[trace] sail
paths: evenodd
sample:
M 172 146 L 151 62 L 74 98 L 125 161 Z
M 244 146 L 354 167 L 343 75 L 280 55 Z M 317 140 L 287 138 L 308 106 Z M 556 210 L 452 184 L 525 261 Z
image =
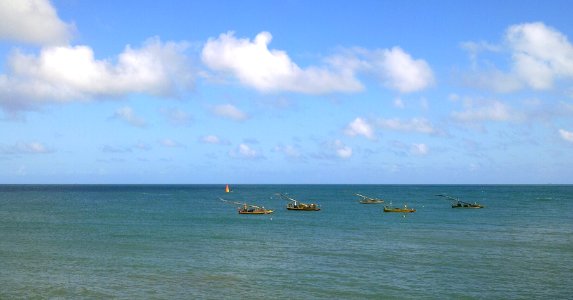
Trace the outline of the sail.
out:
M 230 188 L 228 184 L 227 184 L 225 188 L 225 192 L 228 193 L 230 192 Z

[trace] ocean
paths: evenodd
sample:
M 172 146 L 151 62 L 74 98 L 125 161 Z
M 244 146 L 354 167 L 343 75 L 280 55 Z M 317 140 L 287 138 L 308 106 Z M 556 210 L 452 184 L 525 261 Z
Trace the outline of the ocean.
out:
M 232 193 L 224 193 L 224 185 L 0 185 L 0 299 L 573 299 L 573 185 L 231 185 Z M 359 204 L 356 193 L 382 198 L 395 206 L 407 205 L 416 209 L 415 214 L 383 213 L 383 205 Z M 252 203 L 276 210 L 271 215 L 239 215 L 235 206 L 219 199 Z M 286 202 L 275 195 L 280 192 L 302 201 L 318 203 L 322 209 L 316 212 L 286 210 Z M 484 209 L 452 209 L 449 201 L 435 195 L 443 193 L 486 205 Z

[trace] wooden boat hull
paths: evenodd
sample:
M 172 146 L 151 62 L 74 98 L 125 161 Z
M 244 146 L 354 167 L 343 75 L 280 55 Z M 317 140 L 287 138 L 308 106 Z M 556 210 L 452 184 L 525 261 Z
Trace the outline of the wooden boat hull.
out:
M 384 210 L 384 212 L 388 212 L 405 213 L 412 213 L 416 211 L 415 209 L 409 208 L 389 208 L 385 207 Z
M 239 210 L 238 213 L 241 214 L 269 214 L 273 213 L 273 210 L 267 210 L 247 211 L 243 211 Z
M 287 210 L 304 211 L 320 211 L 320 208 L 318 207 L 309 207 L 301 208 L 287 207 Z
M 477 209 L 484 208 L 484 206 L 480 205 L 461 205 L 463 206 L 456 205 L 452 205 L 452 208 L 460 208 L 473 209 Z

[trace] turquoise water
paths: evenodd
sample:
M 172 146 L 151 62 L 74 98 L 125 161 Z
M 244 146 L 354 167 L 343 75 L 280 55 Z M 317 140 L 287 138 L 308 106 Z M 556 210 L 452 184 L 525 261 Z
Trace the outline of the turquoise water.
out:
M 2 185 L 0 189 L 0 299 L 238 299 L 474 299 L 572 299 L 573 292 L 573 186 L 509 186 L 353 185 L 233 185 L 233 193 L 224 194 L 224 185 L 47 186 L 27 185 Z M 397 206 L 406 204 L 417 209 L 415 213 L 406 215 L 381 212 L 383 205 L 361 205 L 354 192 L 383 198 Z M 297 199 L 320 203 L 322 209 L 318 212 L 286 211 L 284 201 L 272 196 L 278 192 L 286 192 Z M 254 202 L 276 211 L 270 215 L 238 215 L 235 207 L 220 201 L 219 197 L 234 201 Z M 449 202 L 433 195 L 441 193 L 459 196 L 469 202 L 477 201 L 487 206 L 483 209 L 452 209 Z

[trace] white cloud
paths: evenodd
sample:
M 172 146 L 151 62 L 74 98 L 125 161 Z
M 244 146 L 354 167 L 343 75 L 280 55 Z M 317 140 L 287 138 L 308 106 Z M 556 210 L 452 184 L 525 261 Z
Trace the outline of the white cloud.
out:
M 502 47 L 498 45 L 491 44 L 485 41 L 476 42 L 468 41 L 469 42 L 465 42 L 461 43 L 461 47 L 467 51 L 468 51 L 471 60 L 474 67 L 475 67 L 477 62 L 476 62 L 478 54 L 481 52 L 500 52 L 502 49 Z
M 237 148 L 230 151 L 229 154 L 232 157 L 238 158 L 253 159 L 258 159 L 262 158 L 262 155 L 257 151 L 253 149 L 248 145 L 243 143 L 241 143 Z
M 60 20 L 55 9 L 48 0 L 0 0 L 0 38 L 39 45 L 63 45 L 68 43 L 72 36 L 72 32 L 75 30 L 74 26 L 66 23 Z
M 539 22 L 535 23 L 528 23 L 510 26 L 506 33 L 506 38 L 512 52 L 512 56 L 514 63 L 514 69 L 518 76 L 531 87 L 535 89 L 547 89 L 551 88 L 555 79 L 564 77 L 573 78 L 573 47 L 565 35 L 558 31 Z
M 391 49 L 379 50 L 375 52 L 374 66 L 376 67 L 376 72 L 383 78 L 384 84 L 388 87 L 404 93 L 419 91 L 428 87 L 434 83 L 434 78 L 432 70 L 424 60 L 418 59 L 414 59 L 407 53 L 399 47 L 395 47 Z
M 565 141 L 573 143 L 573 132 L 562 129 L 559 129 L 559 133 L 562 139 L 566 140 Z
M 219 144 L 221 143 L 221 139 L 217 136 L 213 135 L 202 136 L 201 140 L 203 143 L 214 144 Z
M 482 103 L 474 103 L 474 101 L 467 101 L 465 105 L 466 109 L 465 111 L 455 112 L 452 113 L 452 117 L 458 121 L 467 122 L 496 121 L 516 121 L 521 119 L 522 117 L 519 113 L 515 112 L 508 106 L 498 101 L 493 101 Z
M 153 38 L 146 41 L 142 48 L 134 49 L 129 46 L 118 56 L 117 63 L 113 63 L 109 60 L 96 60 L 92 49 L 87 46 L 60 46 L 43 48 L 37 56 L 25 54 L 17 51 L 12 54 L 8 62 L 8 74 L 0 74 L 0 105 L 9 110 L 17 110 L 45 102 L 66 102 L 91 99 L 102 97 L 116 97 L 131 93 L 143 93 L 161 96 L 173 96 L 181 89 L 189 87 L 192 78 L 183 52 L 187 46 L 182 43 L 167 42 L 163 43 L 157 38 Z
M 168 148 L 174 148 L 183 147 L 183 145 L 176 141 L 169 138 L 166 138 L 159 141 L 160 145 L 161 145 Z
M 389 119 L 379 118 L 376 124 L 380 127 L 386 129 L 400 131 L 411 132 L 415 132 L 427 134 L 437 134 L 438 132 L 428 120 L 423 118 L 412 118 L 414 119 L 404 121 L 396 118 Z
M 427 155 L 429 151 L 429 147 L 425 144 L 421 143 L 423 144 L 413 144 L 411 149 L 411 153 L 415 155 L 421 155 L 419 156 Z
M 215 115 L 233 120 L 238 121 L 243 121 L 247 119 L 248 119 L 248 115 L 240 110 L 238 108 L 231 104 L 224 104 L 220 105 L 214 106 L 212 110 Z
M 352 148 L 346 145 L 341 141 L 339 140 L 335 140 L 332 146 L 333 146 L 334 150 L 335 150 L 336 154 L 339 158 L 347 159 L 351 157 L 353 153 L 352 150 Z
M 372 127 L 367 121 L 362 118 L 358 117 L 348 125 L 344 132 L 348 135 L 351 136 L 358 136 L 360 135 L 365 137 L 369 139 L 375 139 L 374 132 L 373 128 Z
M 553 88 L 555 81 L 561 79 L 573 79 L 573 46 L 563 33 L 540 22 L 511 25 L 505 32 L 505 42 L 503 46 L 496 46 L 483 42 L 479 43 L 467 42 L 461 45 L 469 51 L 475 73 L 464 76 L 467 84 L 500 92 L 512 92 L 527 87 L 539 90 L 547 90 Z M 482 51 L 491 51 L 511 54 L 510 70 L 502 71 L 489 61 L 485 70 L 480 70 L 477 65 L 476 55 Z
M 223 139 L 218 136 L 214 135 L 205 135 L 200 138 L 200 142 L 203 143 L 207 144 L 224 145 L 228 145 L 231 143 L 227 140 Z
M 257 35 L 254 40 L 237 38 L 230 32 L 208 40 L 202 51 L 202 60 L 212 70 L 235 76 L 243 84 L 263 92 L 278 92 L 282 91 L 312 94 L 321 94 L 337 92 L 357 92 L 363 90 L 363 86 L 356 76 L 360 72 L 376 74 L 388 88 L 394 89 L 406 93 L 422 90 L 433 84 L 434 78 L 431 68 L 424 60 L 414 59 L 407 53 L 399 47 L 388 49 L 367 50 L 358 48 L 343 50 L 338 54 L 325 58 L 323 66 L 313 66 L 302 68 L 292 61 L 285 51 L 267 48 L 273 36 L 267 32 L 262 32 Z
M 133 126 L 142 128 L 147 126 L 145 125 L 147 125 L 145 120 L 139 116 L 136 115 L 131 107 L 126 106 L 121 108 L 117 109 L 111 117 L 113 119 L 118 119 L 123 121 Z
M 18 155 L 19 154 L 42 154 L 51 153 L 55 151 L 46 146 L 42 143 L 38 142 L 29 142 L 27 143 L 18 143 L 14 145 L 0 145 L 0 154 Z
M 254 40 L 236 38 L 233 32 L 221 34 L 217 39 L 210 38 L 205 45 L 202 52 L 202 61 L 213 70 L 228 73 L 234 76 L 243 84 L 264 92 L 287 91 L 314 94 L 319 94 L 333 92 L 355 92 L 363 89 L 361 83 L 355 78 L 352 70 L 332 70 L 325 67 L 310 67 L 302 69 L 292 61 L 285 51 L 269 49 L 268 46 L 272 39 L 272 35 L 268 32 L 262 32 L 257 35 Z

